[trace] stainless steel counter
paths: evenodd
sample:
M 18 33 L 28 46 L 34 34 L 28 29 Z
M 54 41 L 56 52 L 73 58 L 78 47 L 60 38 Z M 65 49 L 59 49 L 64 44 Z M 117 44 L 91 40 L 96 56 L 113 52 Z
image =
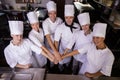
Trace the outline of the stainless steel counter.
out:
M 70 75 L 58 74 L 46 74 L 46 76 L 45 80 L 90 80 L 92 79 L 88 78 L 83 75 Z
M 22 69 L 16 69 L 13 73 L 13 70 L 12 72 L 10 68 L 0 68 L 0 80 L 44 80 L 45 70 L 46 69 L 36 68 Z
M 45 80 L 120 80 L 120 77 L 106 77 L 92 78 L 88 78 L 83 75 L 70 75 L 56 74 L 46 74 Z
M 22 69 L 16 69 L 14 73 L 10 68 L 7 68 L 3 67 L 5 68 L 0 68 L 0 80 L 120 80 L 120 77 L 106 77 L 92 78 L 88 78 L 83 75 L 73 75 L 59 74 L 46 74 L 45 76 L 45 69 L 37 68 Z

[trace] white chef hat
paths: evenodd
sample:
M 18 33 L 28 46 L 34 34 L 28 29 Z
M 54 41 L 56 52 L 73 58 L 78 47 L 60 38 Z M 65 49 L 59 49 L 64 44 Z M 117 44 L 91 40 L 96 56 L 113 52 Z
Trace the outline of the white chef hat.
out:
M 56 3 L 52 1 L 50 1 L 46 4 L 48 12 L 52 11 L 56 11 Z
M 72 5 L 67 5 L 69 4 L 65 5 L 65 9 L 64 14 L 66 16 L 74 16 L 74 6 Z
M 8 21 L 11 34 L 18 35 L 24 34 L 23 33 L 23 22 L 21 21 Z
M 31 24 L 39 22 L 38 19 L 37 14 L 33 11 L 28 13 L 27 12 L 27 16 L 30 23 Z
M 90 24 L 90 18 L 89 13 L 85 12 L 87 13 L 82 13 L 77 16 L 78 18 L 78 20 L 81 26 L 83 25 Z
M 93 27 L 93 36 L 100 37 L 104 37 L 105 39 L 107 25 L 106 23 L 96 23 Z

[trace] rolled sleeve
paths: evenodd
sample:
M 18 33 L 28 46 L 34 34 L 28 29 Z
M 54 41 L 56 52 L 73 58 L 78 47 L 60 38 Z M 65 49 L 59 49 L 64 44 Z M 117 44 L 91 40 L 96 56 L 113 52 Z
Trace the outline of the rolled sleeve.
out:
M 102 68 L 100 72 L 107 76 L 111 76 L 111 74 L 112 67 L 114 60 L 114 56 L 113 55 L 111 56 L 107 56 L 105 60 L 105 63 L 104 63 Z
M 6 49 L 5 48 L 4 52 L 6 60 L 10 67 L 13 68 L 17 65 L 17 61 L 16 60 L 13 56 L 12 54 L 8 54 L 11 52 L 9 51 Z
M 29 39 L 36 45 L 39 47 L 43 46 L 42 45 L 39 40 L 40 39 L 36 39 L 38 38 L 34 35 L 33 36 L 30 32 L 29 37 Z
M 78 52 L 82 55 L 86 53 L 87 53 L 88 49 L 88 45 L 84 45 L 82 48 L 78 49 Z
M 48 23 L 44 22 L 43 23 L 43 28 L 45 35 L 50 34 L 49 26 Z
M 62 34 L 61 29 L 58 27 L 55 32 L 55 36 L 54 39 L 55 41 L 59 41 Z
M 30 41 L 28 39 L 29 45 L 32 51 L 38 54 L 41 54 L 42 53 L 42 49 L 39 47 L 35 45 Z

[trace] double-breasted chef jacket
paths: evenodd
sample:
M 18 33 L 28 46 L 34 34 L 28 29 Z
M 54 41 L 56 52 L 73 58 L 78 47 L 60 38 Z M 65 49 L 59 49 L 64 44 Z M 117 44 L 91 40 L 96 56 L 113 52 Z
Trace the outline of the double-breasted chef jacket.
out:
M 32 59 L 32 51 L 33 51 L 38 54 L 41 54 L 42 50 L 38 47 L 36 46 L 32 43 L 31 42 L 29 39 L 23 39 L 21 44 L 17 46 L 18 45 L 13 45 L 12 40 L 10 43 L 5 49 L 4 52 L 6 59 L 7 62 L 11 68 L 13 68 L 18 64 L 24 65 L 28 64 L 32 64 L 33 60 Z
M 75 23 L 73 23 L 73 26 L 77 28 L 72 30 L 74 31 L 72 33 L 70 29 L 70 28 L 65 25 L 65 23 L 61 23 L 63 24 L 59 25 L 55 32 L 55 36 L 54 40 L 59 42 L 61 39 L 59 50 L 59 51 L 62 55 L 65 49 L 66 49 L 68 44 L 72 38 L 74 32 L 78 31 L 79 29 L 80 31 L 80 27 L 79 24 Z M 67 58 L 66 58 L 59 62 L 60 64 L 64 64 L 70 62 L 71 58 L 69 57 Z
M 80 54 L 83 54 L 88 53 L 86 54 L 87 56 L 86 62 L 85 60 L 82 66 L 80 72 L 79 70 L 79 74 L 84 74 L 85 72 L 94 73 L 98 72 L 99 71 L 105 75 L 108 76 L 112 75 L 111 74 L 112 66 L 114 61 L 114 57 L 113 54 L 107 46 L 106 48 L 101 50 L 102 49 L 97 49 L 94 43 L 92 41 L 91 43 L 84 46 L 83 48 L 79 49 L 78 50 Z
M 29 38 L 34 44 L 40 48 L 40 47 L 44 46 L 44 36 L 43 31 L 40 27 L 39 29 L 39 32 L 38 32 L 33 29 L 31 30 L 29 34 Z M 41 54 L 35 54 L 36 57 L 35 57 L 37 61 L 39 66 L 42 67 L 47 64 L 47 58 Z
M 85 35 L 83 30 L 79 31 L 78 31 L 74 33 L 72 39 L 71 39 L 69 44 L 67 46 L 68 49 L 71 49 L 75 43 L 74 50 L 81 48 L 85 45 L 90 43 L 91 41 L 92 43 L 92 37 L 93 39 L 92 32 L 90 32 L 90 34 Z M 86 60 L 86 55 L 77 54 L 77 55 L 72 56 L 78 61 L 84 62 L 85 58 Z
M 53 22 L 49 19 L 51 18 L 47 18 L 44 22 L 43 20 L 43 28 L 44 34 L 45 36 L 49 34 L 50 34 L 52 40 L 54 43 L 54 34 L 57 27 L 62 23 L 62 19 L 61 19 L 58 17 L 57 17 L 55 22 Z M 51 49 L 50 48 L 50 45 L 49 47 L 48 43 L 46 43 L 47 48 Z M 46 42 L 47 42 L 46 38 L 45 41 Z

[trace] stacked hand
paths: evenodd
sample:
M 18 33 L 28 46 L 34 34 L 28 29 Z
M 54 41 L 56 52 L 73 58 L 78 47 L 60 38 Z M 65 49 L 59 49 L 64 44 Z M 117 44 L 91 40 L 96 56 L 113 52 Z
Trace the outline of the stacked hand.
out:
M 24 67 L 24 69 L 30 68 L 31 66 L 31 64 L 26 64 Z
M 91 74 L 92 73 L 87 72 L 85 72 L 85 76 L 90 78 L 94 76 Z

